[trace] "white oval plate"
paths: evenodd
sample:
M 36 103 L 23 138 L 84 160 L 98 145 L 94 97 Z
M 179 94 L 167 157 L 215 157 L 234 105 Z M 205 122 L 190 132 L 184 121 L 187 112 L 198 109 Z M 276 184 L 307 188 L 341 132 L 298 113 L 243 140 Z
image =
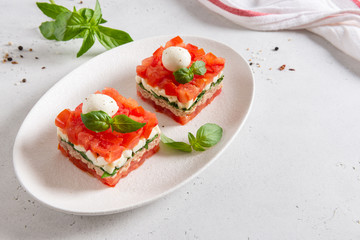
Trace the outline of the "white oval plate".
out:
M 41 202 L 50 207 L 68 213 L 84 215 L 99 215 L 115 213 L 135 208 L 151 202 L 169 193 L 182 185 L 203 170 L 221 154 L 239 131 L 244 122 L 249 110 L 253 98 L 254 84 L 252 73 L 247 63 L 239 54 L 229 47 L 221 43 L 206 38 L 187 36 L 183 37 L 184 41 L 194 44 L 226 59 L 224 85 L 222 93 L 194 119 L 184 126 L 178 124 L 163 114 L 157 113 L 161 130 L 168 136 L 180 141 L 187 141 L 187 134 L 190 130 L 193 134 L 202 125 L 208 122 L 216 123 L 224 128 L 223 137 L 217 145 L 203 152 L 184 153 L 169 149 L 162 145 L 160 151 L 148 160 L 139 168 L 120 181 L 115 188 L 108 187 L 79 169 L 63 156 L 57 148 L 56 128 L 54 124 L 54 120 L 58 113 L 66 108 L 74 109 L 86 97 L 97 90 L 101 90 L 105 87 L 115 87 L 123 96 L 135 98 L 146 110 L 155 111 L 150 106 L 139 99 L 136 94 L 135 82 L 136 66 L 145 58 L 150 56 L 161 45 L 163 45 L 174 36 L 162 36 L 137 41 L 121 46 L 106 52 L 90 60 L 67 75 L 51 88 L 36 104 L 25 119 L 19 131 L 14 144 L 13 155 L 14 166 L 18 179 L 27 191 Z

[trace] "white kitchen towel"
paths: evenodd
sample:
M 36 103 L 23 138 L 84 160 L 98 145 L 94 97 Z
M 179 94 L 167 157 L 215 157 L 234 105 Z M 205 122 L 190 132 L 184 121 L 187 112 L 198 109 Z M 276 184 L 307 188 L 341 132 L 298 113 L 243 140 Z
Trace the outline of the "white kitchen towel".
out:
M 270 31 L 283 30 L 306 29 L 325 38 L 335 46 L 347 54 L 360 61 L 360 0 L 198 0 L 204 5 L 215 12 L 244 27 L 255 30 Z

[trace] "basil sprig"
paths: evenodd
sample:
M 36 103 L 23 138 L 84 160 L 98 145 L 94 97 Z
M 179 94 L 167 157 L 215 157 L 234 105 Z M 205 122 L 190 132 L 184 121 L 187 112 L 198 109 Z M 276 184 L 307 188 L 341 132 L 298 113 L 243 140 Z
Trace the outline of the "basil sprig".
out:
M 193 148 L 196 151 L 205 151 L 206 149 L 215 145 L 221 140 L 223 132 L 222 128 L 216 124 L 210 123 L 206 123 L 197 130 L 196 137 L 191 132 L 187 132 L 190 145 L 184 142 L 177 142 L 166 136 L 162 132 L 161 137 L 161 141 L 166 145 L 172 148 L 182 151 L 187 152 L 191 152 Z
M 102 18 L 101 8 L 98 0 L 96 2 L 95 9 L 86 8 L 82 8 L 78 10 L 74 7 L 72 12 L 65 7 L 55 4 L 53 0 L 50 0 L 50 3 L 42 2 L 38 2 L 36 3 L 39 9 L 47 16 L 55 20 L 53 21 L 42 22 L 39 28 L 42 34 L 46 39 L 60 41 L 67 41 L 78 38 L 83 38 L 82 45 L 76 56 L 79 57 L 88 51 L 92 47 L 95 42 L 95 35 L 98 40 L 107 50 L 129 42 L 133 41 L 129 34 L 123 31 L 106 27 L 99 25 L 108 22 Z
M 195 74 L 196 75 L 200 75 L 200 76 L 205 74 L 207 70 L 205 66 L 205 62 L 201 61 L 196 61 L 188 68 L 182 68 L 178 70 L 173 73 L 174 76 L 176 81 L 182 84 L 188 83 L 189 82 L 193 80 Z
M 117 115 L 112 118 L 106 113 L 100 110 L 101 111 L 92 111 L 85 114 L 81 114 L 81 118 L 83 123 L 84 123 L 85 127 L 92 131 L 97 132 L 102 132 L 108 130 L 111 126 L 111 130 L 122 133 L 127 133 L 136 131 L 146 125 L 146 123 L 142 123 L 135 121 L 127 116 L 123 114 Z

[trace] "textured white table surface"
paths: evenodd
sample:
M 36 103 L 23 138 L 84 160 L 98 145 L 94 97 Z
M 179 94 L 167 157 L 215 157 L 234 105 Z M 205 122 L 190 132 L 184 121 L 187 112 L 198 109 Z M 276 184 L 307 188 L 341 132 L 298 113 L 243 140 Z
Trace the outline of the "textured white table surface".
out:
M 80 59 L 75 57 L 82 41 L 61 43 L 45 40 L 38 31 L 39 23 L 49 20 L 37 8 L 33 1 L 10 1 L 0 0 L 0 49 L 2 56 L 9 53 L 19 64 L 0 63 L 1 114 L 0 121 L 0 239 L 252 239 L 360 239 L 360 63 L 343 54 L 323 39 L 306 31 L 258 32 L 246 30 L 210 12 L 196 1 L 165 0 L 149 1 L 101 1 L 104 18 L 109 21 L 104 25 L 128 31 L 135 40 L 160 35 L 194 35 L 211 38 L 229 45 L 247 59 L 252 59 L 256 86 L 254 104 L 246 123 L 226 152 L 201 174 L 179 189 L 155 202 L 140 208 L 122 213 L 105 216 L 87 217 L 68 215 L 49 209 L 36 201 L 21 187 L 15 175 L 12 162 L 12 150 L 17 131 L 27 114 L 43 94 L 65 75 L 83 63 L 105 50 L 99 43 Z M 68 7 L 94 7 L 94 1 L 68 1 L 56 1 Z M 277 70 L 282 64 L 287 64 L 284 71 Z M 25 48 L 21 53 L 17 49 L 19 44 Z M 19 83 L 25 77 L 26 83 Z

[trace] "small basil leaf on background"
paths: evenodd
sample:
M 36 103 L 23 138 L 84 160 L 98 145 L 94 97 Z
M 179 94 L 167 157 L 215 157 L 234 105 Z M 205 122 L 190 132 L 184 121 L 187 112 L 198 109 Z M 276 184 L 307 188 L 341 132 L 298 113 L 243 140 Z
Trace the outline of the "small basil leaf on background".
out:
M 127 116 L 123 114 L 119 115 L 117 115 L 113 117 L 113 121 L 111 126 L 114 131 L 122 133 L 126 133 L 133 132 L 141 128 L 146 125 L 146 123 L 142 123 L 135 121 Z
M 39 9 L 47 16 L 55 20 L 60 13 L 65 12 L 69 12 L 71 11 L 62 6 L 54 4 L 42 2 L 38 2 L 36 3 Z
M 72 39 L 82 32 L 82 31 L 86 29 L 81 26 L 82 20 L 81 16 L 77 13 L 69 13 L 66 12 L 59 14 L 55 22 L 54 27 L 55 28 L 54 33 L 56 40 L 61 41 L 67 41 Z
M 101 20 L 102 16 L 100 5 L 98 1 L 98 0 L 96 2 L 94 13 L 91 20 L 89 21 L 94 25 L 98 25 Z
M 106 49 L 110 49 L 129 42 L 133 41 L 129 34 L 123 31 L 106 27 L 100 26 L 101 25 L 97 26 L 97 31 L 95 31 L 96 36 L 99 41 Z
M 50 0 L 51 4 L 38 2 L 36 3 L 40 10 L 47 16 L 56 20 L 52 22 L 45 22 L 40 25 L 40 31 L 45 38 L 50 40 L 65 41 L 78 38 L 88 38 L 83 41 L 82 49 L 80 49 L 77 55 L 78 57 L 85 53 L 84 49 L 88 46 L 96 36 L 100 42 L 107 50 L 129 42 L 133 41 L 129 34 L 123 31 L 105 27 L 99 26 L 100 24 L 108 22 L 102 18 L 101 8 L 98 0 L 96 1 L 95 10 L 84 8 L 78 10 L 74 7 L 72 12 L 66 8 L 55 4 L 54 0 Z M 88 35 L 90 34 L 94 35 L 91 37 Z M 88 30 L 92 30 L 89 33 Z
M 82 8 L 77 11 L 79 15 L 83 17 L 84 18 L 86 22 L 90 22 L 90 21 L 92 18 L 94 14 L 94 10 L 93 10 L 89 8 Z
M 199 128 L 196 134 L 196 143 L 203 147 L 211 147 L 218 143 L 222 137 L 223 131 L 223 129 L 219 126 L 215 124 L 211 123 L 207 123 L 205 124 Z
M 192 150 L 191 146 L 190 145 L 183 142 L 176 142 L 162 133 L 161 136 L 161 141 L 168 146 L 169 146 L 175 149 L 186 152 L 191 152 Z
M 100 132 L 105 131 L 110 128 L 112 121 L 111 117 L 106 113 L 103 111 L 93 111 L 85 114 L 81 114 L 81 118 L 83 123 L 84 123 L 85 127 L 92 131 L 96 132 Z
M 207 70 L 205 66 L 205 62 L 201 61 L 197 61 L 193 63 L 190 68 L 193 70 L 194 74 L 199 75 L 200 75 L 200 76 L 205 74 Z
M 54 32 L 55 28 L 54 26 L 55 22 L 53 21 L 49 21 L 47 22 L 43 22 L 40 26 L 40 31 L 45 38 L 51 40 L 55 40 Z
M 89 50 L 93 45 L 95 41 L 95 38 L 92 32 L 92 30 L 86 30 L 84 34 L 83 41 L 82 45 L 78 53 L 77 52 L 77 57 L 79 57 Z
M 102 18 L 99 24 L 102 24 L 107 22 L 108 21 Z
M 173 73 L 174 76 L 176 81 L 182 84 L 188 83 L 189 82 L 193 80 L 194 76 L 193 72 L 190 69 L 186 68 L 182 68 L 174 72 Z

